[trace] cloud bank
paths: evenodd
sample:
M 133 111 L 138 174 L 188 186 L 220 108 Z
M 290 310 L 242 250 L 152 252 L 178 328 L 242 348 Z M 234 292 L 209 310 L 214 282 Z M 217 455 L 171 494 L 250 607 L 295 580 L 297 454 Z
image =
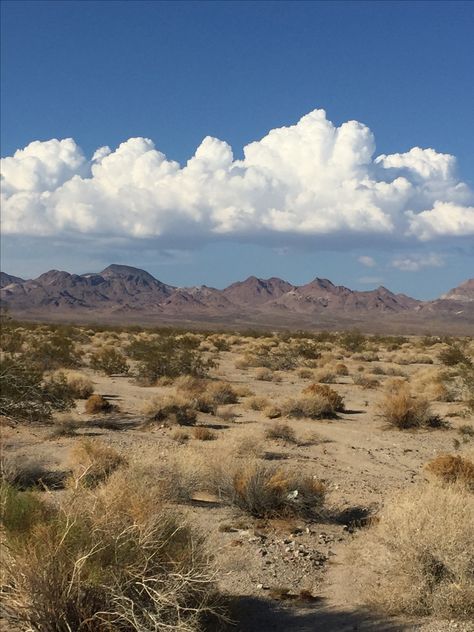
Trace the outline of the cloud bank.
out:
M 263 138 L 244 147 L 244 160 L 235 160 L 230 145 L 216 138 L 206 137 L 185 166 L 168 159 L 148 138 L 131 138 L 114 150 L 102 146 L 88 160 L 73 139 L 37 141 L 1 160 L 3 230 L 5 234 L 66 237 L 70 235 L 109 238 L 172 240 L 213 240 L 231 237 L 264 242 L 276 236 L 337 237 L 385 236 L 391 239 L 423 242 L 448 237 L 464 237 L 474 234 L 474 192 L 456 176 L 456 161 L 453 156 L 415 147 L 407 152 L 374 157 L 375 144 L 373 135 L 366 125 L 351 120 L 337 127 L 327 119 L 325 110 L 313 110 L 295 125 L 272 130 Z

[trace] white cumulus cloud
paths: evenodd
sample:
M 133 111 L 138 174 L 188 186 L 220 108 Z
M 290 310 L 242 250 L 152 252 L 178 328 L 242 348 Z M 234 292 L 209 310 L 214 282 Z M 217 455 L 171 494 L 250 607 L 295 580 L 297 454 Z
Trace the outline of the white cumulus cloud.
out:
M 411 255 L 394 258 L 391 262 L 391 266 L 405 272 L 409 272 L 418 271 L 423 268 L 430 267 L 443 267 L 445 264 L 444 259 L 439 255 L 435 253 L 431 253 L 426 255 Z
M 374 258 L 370 256 L 364 256 L 366 255 L 358 257 L 358 262 L 367 267 L 374 267 L 376 266 L 376 262 Z
M 337 127 L 327 119 L 324 110 L 316 110 L 301 118 L 297 124 L 272 130 L 263 138 L 244 147 L 244 160 L 235 160 L 230 145 L 216 138 L 206 137 L 185 165 L 169 160 L 148 138 L 131 138 L 114 149 L 99 147 L 88 161 L 73 139 L 37 141 L 1 160 L 3 228 L 4 234 L 63 236 L 83 234 L 89 236 L 134 239 L 172 239 L 175 244 L 181 239 L 218 239 L 224 236 L 264 241 L 273 236 L 354 236 L 354 245 L 360 236 L 379 236 L 417 241 L 474 234 L 474 193 L 457 178 L 455 157 L 429 149 L 412 148 L 407 153 L 375 156 L 375 142 L 371 131 L 360 122 L 350 121 Z M 364 265 L 371 266 L 367 257 Z

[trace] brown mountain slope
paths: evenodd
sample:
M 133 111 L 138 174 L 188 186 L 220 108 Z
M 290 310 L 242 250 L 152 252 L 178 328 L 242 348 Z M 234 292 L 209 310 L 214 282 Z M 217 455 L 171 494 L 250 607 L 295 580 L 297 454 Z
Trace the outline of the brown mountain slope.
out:
M 430 321 L 439 321 L 443 327 L 471 329 L 474 324 L 473 278 L 434 301 L 422 302 L 402 294 L 396 294 L 381 286 L 372 291 L 354 291 L 346 287 L 334 285 L 329 279 L 316 278 L 306 285 L 295 286 L 279 278 L 262 279 L 251 277 L 221 290 L 204 286 L 178 288 L 161 282 L 146 271 L 132 267 L 114 264 L 99 273 L 77 275 L 62 271 L 52 270 L 32 280 L 24 280 L 3 273 L 2 280 L 5 284 L 0 291 L 1 302 L 16 316 L 26 318 L 65 320 L 70 319 L 171 323 L 176 321 L 220 323 L 227 324 L 302 327 L 347 327 L 354 326 L 389 327 L 389 323 L 405 328 L 422 328 L 427 332 Z

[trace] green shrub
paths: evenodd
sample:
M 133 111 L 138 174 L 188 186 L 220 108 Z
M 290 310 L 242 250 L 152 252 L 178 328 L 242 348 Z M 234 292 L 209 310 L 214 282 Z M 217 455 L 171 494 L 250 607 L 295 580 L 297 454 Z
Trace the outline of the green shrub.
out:
M 107 375 L 123 375 L 128 373 L 129 368 L 126 359 L 123 354 L 115 349 L 103 349 L 91 355 L 90 365 L 94 370 L 105 373 Z

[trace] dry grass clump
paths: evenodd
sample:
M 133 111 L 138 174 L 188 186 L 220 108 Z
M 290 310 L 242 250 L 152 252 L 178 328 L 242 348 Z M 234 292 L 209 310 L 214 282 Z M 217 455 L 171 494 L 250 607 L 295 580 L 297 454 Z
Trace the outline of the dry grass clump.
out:
M 238 464 L 234 471 L 227 472 L 227 477 L 222 481 L 221 496 L 227 501 L 254 516 L 260 518 L 280 517 L 294 515 L 313 516 L 320 512 L 323 506 L 325 490 L 324 485 L 319 481 L 311 477 L 306 477 L 283 468 L 256 461 L 250 461 L 244 465 Z
M 333 389 L 326 385 L 312 383 L 303 390 L 303 395 L 298 398 L 291 398 L 282 403 L 281 410 L 281 414 L 290 417 L 306 417 L 314 419 L 329 418 L 336 417 L 338 412 L 344 411 L 343 397 Z
M 380 385 L 380 381 L 374 376 L 369 375 L 365 374 L 357 374 L 353 376 L 353 380 L 354 384 L 360 386 L 364 389 L 372 389 L 376 388 Z
M 314 378 L 315 382 L 327 384 L 333 384 L 336 380 L 336 374 L 332 369 L 321 369 L 314 372 Z
M 54 379 L 59 377 L 63 377 L 71 392 L 74 398 L 81 399 L 87 399 L 93 393 L 94 389 L 92 380 L 86 375 L 78 371 L 61 369 L 54 372 L 51 377 Z
M 340 362 L 335 364 L 332 368 L 334 372 L 337 376 L 348 376 L 349 374 L 349 370 L 347 366 L 343 363 Z
M 431 461 L 424 466 L 428 472 L 438 478 L 443 482 L 447 484 L 459 483 L 474 492 L 474 462 L 458 455 L 442 454 Z
M 459 486 L 442 486 L 431 484 L 397 494 L 385 507 L 378 520 L 354 542 L 352 578 L 357 576 L 361 596 L 365 601 L 389 614 L 428 615 L 460 619 L 474 617 L 474 548 L 474 496 Z
M 407 384 L 398 382 L 392 385 L 390 390 L 386 393 L 379 405 L 380 414 L 385 421 L 390 425 L 402 430 L 405 429 L 427 427 L 439 427 L 444 425 L 442 420 L 437 416 L 432 413 L 429 401 L 424 398 L 413 396 Z
M 415 391 L 423 392 L 425 397 L 431 400 L 448 402 L 456 400 L 455 392 L 449 382 L 448 375 L 433 367 L 418 371 L 410 382 Z
M 108 413 L 113 410 L 113 405 L 105 398 L 99 394 L 92 394 L 87 400 L 85 404 L 85 412 L 89 414 L 93 414 Z
M 273 372 L 270 368 L 260 367 L 262 368 L 258 368 L 255 372 L 255 379 L 261 381 L 272 381 L 273 379 Z
M 210 382 L 207 388 L 206 395 L 210 398 L 214 405 L 219 406 L 217 405 L 236 404 L 238 401 L 238 396 L 234 388 L 230 383 L 222 381 L 218 381 L 214 382 Z
M 203 426 L 199 426 L 194 428 L 193 435 L 195 439 L 202 441 L 210 441 L 216 439 L 216 433 L 209 429 Z
M 176 428 L 171 435 L 171 439 L 177 442 L 178 443 L 182 444 L 186 443 L 189 439 L 190 438 L 189 434 L 185 430 L 178 428 Z
M 176 395 L 170 395 L 162 397 L 155 397 L 144 403 L 143 412 L 150 422 L 155 421 L 188 426 L 196 424 L 197 416 L 194 399 L 187 397 Z
M 294 431 L 288 424 L 281 423 L 277 423 L 271 425 L 266 428 L 265 433 L 265 437 L 268 439 L 277 440 L 281 440 L 286 443 L 290 443 L 294 444 L 297 443 L 296 435 Z
M 265 397 L 259 396 L 255 396 L 250 398 L 246 401 L 246 407 L 250 410 L 259 411 L 263 410 L 269 406 L 269 400 Z
M 126 459 L 122 456 L 113 448 L 98 440 L 83 439 L 72 447 L 70 454 L 70 459 L 74 485 L 76 488 L 80 485 L 87 487 L 94 487 L 103 482 L 118 468 L 127 464 Z
M 314 374 L 312 370 L 308 368 L 302 368 L 297 371 L 297 376 L 302 379 L 313 379 Z
M 196 632 L 203 629 L 203 617 L 212 613 L 216 605 L 216 596 L 212 570 L 202 537 L 194 533 L 179 515 L 164 507 L 150 486 L 137 481 L 135 477 L 122 477 L 94 493 L 81 489 L 63 500 L 59 506 L 44 512 L 30 499 L 22 499 L 26 528 L 21 531 L 8 531 L 2 579 L 3 614 L 13 627 L 36 632 L 78 630 L 86 632 L 143 632 L 147 630 L 168 630 L 178 632 Z M 8 512 L 16 508 L 10 501 L 4 521 L 15 524 Z

